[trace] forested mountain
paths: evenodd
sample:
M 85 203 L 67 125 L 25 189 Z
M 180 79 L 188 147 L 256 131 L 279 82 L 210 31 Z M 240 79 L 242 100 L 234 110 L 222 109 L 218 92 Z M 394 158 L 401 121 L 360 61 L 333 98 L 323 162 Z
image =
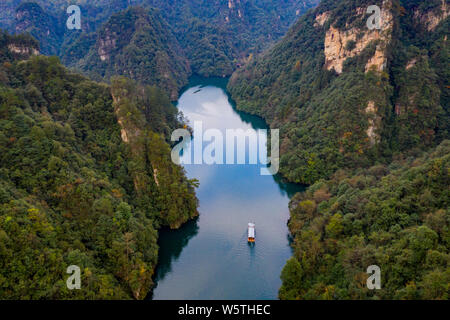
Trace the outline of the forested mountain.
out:
M 130 1 L 126 0 L 77 1 L 56 0 L 52 1 L 42 0 L 15 0 L 0 3 L 0 28 L 16 34 L 27 32 L 40 41 L 43 53 L 49 55 L 49 54 L 58 55 L 66 51 L 65 45 L 70 44 L 77 39 L 95 31 L 113 14 L 129 7 Z M 66 22 L 69 16 L 66 11 L 69 5 L 79 3 L 83 8 L 81 17 L 82 25 L 82 31 L 67 29 Z
M 240 65 L 250 57 L 271 45 L 276 40 L 283 36 L 295 19 L 319 2 L 318 0 L 282 0 L 278 1 L 266 0 L 148 0 L 143 2 L 161 10 L 162 14 L 174 28 L 176 35 L 191 63 L 193 72 L 205 76 L 229 76 Z
M 167 24 L 155 10 L 135 7 L 113 15 L 101 28 L 95 36 L 96 41 L 87 49 L 82 41 L 77 41 L 62 54 L 64 63 L 81 70 L 92 78 L 103 78 L 108 80 L 115 75 L 123 75 L 143 83 L 157 85 L 167 91 L 173 100 L 177 98 L 179 89 L 187 83 L 187 79 L 191 72 L 188 62 L 182 50 Z M 79 56 L 80 60 L 73 59 Z
M 399 159 L 388 166 L 378 165 L 366 170 L 359 170 L 354 176 L 339 170 L 330 181 L 320 181 L 309 188 L 306 193 L 297 194 L 291 204 L 291 216 L 289 227 L 295 240 L 293 244 L 294 256 L 288 262 L 281 275 L 283 282 L 279 295 L 281 299 L 449 299 L 450 279 L 450 212 L 449 207 L 450 191 L 448 187 L 450 183 L 449 169 L 450 165 L 450 140 L 446 140 L 436 148 L 416 158 Z M 369 265 L 378 265 L 381 271 L 381 290 L 368 290 L 366 284 L 367 277 L 366 270 Z
M 20 33 L 29 32 L 40 41 L 43 54 L 58 54 L 64 63 L 71 66 L 84 65 L 91 59 L 98 60 L 93 51 L 85 57 L 92 48 L 101 41 L 106 25 L 114 24 L 118 17 L 113 15 L 122 11 L 129 7 L 138 5 L 146 9 L 159 8 L 160 15 L 153 10 L 146 23 L 135 27 L 139 42 L 129 43 L 127 47 L 116 49 L 123 52 L 121 59 L 125 59 L 128 67 L 138 81 L 146 76 L 139 77 L 136 71 L 143 67 L 147 69 L 144 73 L 148 75 L 148 67 L 155 64 L 151 53 L 148 62 L 143 55 L 147 50 L 154 51 L 154 38 L 163 39 L 166 34 L 172 32 L 177 39 L 184 53 L 177 52 L 178 56 L 187 56 L 194 73 L 206 76 L 228 76 L 243 63 L 281 37 L 298 16 L 317 4 L 319 0 L 284 0 L 280 1 L 252 0 L 121 0 L 76 1 L 69 4 L 79 4 L 82 11 L 82 31 L 68 30 L 65 25 L 68 16 L 66 10 L 69 3 L 64 0 L 49 1 L 37 0 L 31 3 L 24 0 L 2 5 L 4 10 L 0 16 L 0 27 Z M 109 76 L 116 67 L 95 61 L 95 72 Z M 132 37 L 127 29 L 116 28 L 117 38 Z M 141 36 L 148 29 L 154 29 L 154 36 L 147 38 Z M 170 37 L 163 42 L 163 46 L 177 45 Z M 185 76 L 183 71 L 178 82 L 182 83 Z M 11 15 L 16 17 L 15 21 L 11 20 Z M 165 82 L 175 82 L 174 78 Z M 122 17 L 128 14 L 121 12 Z M 142 21 L 142 15 L 137 21 Z M 180 63 L 177 58 L 174 63 Z M 160 16 L 166 21 L 161 21 Z M 162 25 L 164 30 L 159 30 Z M 177 71 L 182 70 L 177 66 Z
M 369 166 L 378 162 L 387 163 L 397 154 L 414 149 L 426 149 L 436 145 L 449 135 L 449 109 L 449 55 L 447 41 L 449 30 L 449 5 L 442 0 L 424 1 L 374 1 L 358 0 L 330 1 L 324 0 L 316 9 L 301 17 L 280 42 L 259 58 L 249 63 L 230 78 L 229 88 L 240 109 L 263 116 L 273 127 L 281 129 L 281 173 L 289 180 L 308 184 L 327 177 L 340 168 L 350 169 Z M 381 30 L 369 30 L 366 23 L 370 15 L 366 13 L 367 6 L 377 4 L 381 9 Z
M 69 5 L 77 4 L 83 7 L 83 30 L 92 32 L 105 21 L 114 13 L 125 9 L 129 6 L 143 1 L 141 0 L 88 0 L 90 1 L 80 0 L 71 1 L 63 0 L 11 0 L 0 2 L 0 28 L 14 33 L 17 23 L 17 9 L 22 5 L 37 4 L 47 14 L 58 20 L 58 27 L 64 34 L 65 25 L 68 15 L 66 11 Z M 43 34 L 33 34 L 36 37 Z M 34 26 L 38 28 L 39 24 Z
M 178 120 L 178 112 L 163 92 L 155 87 L 144 86 L 123 78 L 113 78 L 111 86 L 94 82 L 84 77 L 70 72 L 61 65 L 56 57 L 35 56 L 38 51 L 37 41 L 28 36 L 14 37 L 2 32 L 0 36 L 0 249 L 0 299 L 78 299 L 144 298 L 152 285 L 152 277 L 158 254 L 157 231 L 161 226 L 177 227 L 198 214 L 195 193 L 196 181 L 186 179 L 183 168 L 172 163 L 167 140 L 173 129 L 181 125 Z M 76 265 L 81 268 L 82 282 L 88 286 L 82 290 L 68 290 L 66 286 L 68 265 Z
M 157 85 L 168 93 L 172 99 L 176 99 L 179 89 L 187 83 L 187 78 L 191 71 L 183 52 L 170 28 L 158 12 L 153 9 L 145 9 L 136 7 L 125 11 L 119 11 L 127 6 L 128 2 L 118 1 L 107 8 L 105 12 L 101 12 L 100 8 L 107 5 L 103 2 L 85 7 L 82 16 L 82 30 L 67 30 L 66 25 L 67 15 L 62 3 L 59 7 L 55 5 L 45 10 L 39 4 L 31 2 L 23 2 L 16 10 L 15 32 L 20 33 L 28 32 L 40 41 L 41 53 L 48 55 L 59 55 L 64 64 L 84 73 L 95 80 L 104 79 L 108 82 L 112 75 L 123 75 L 147 84 Z M 59 12 L 58 17 L 53 16 L 48 12 Z M 116 9 L 119 13 L 113 14 Z M 102 25 L 106 18 L 108 20 Z
M 49 14 L 45 11 L 38 4 L 31 2 L 25 2 L 17 7 L 15 15 L 16 19 L 15 24 L 15 32 L 18 34 L 28 33 L 35 37 L 40 43 L 41 48 L 41 53 L 48 55 L 56 55 L 60 52 L 60 47 L 63 41 L 64 33 L 65 28 L 61 28 L 60 24 L 57 18 Z

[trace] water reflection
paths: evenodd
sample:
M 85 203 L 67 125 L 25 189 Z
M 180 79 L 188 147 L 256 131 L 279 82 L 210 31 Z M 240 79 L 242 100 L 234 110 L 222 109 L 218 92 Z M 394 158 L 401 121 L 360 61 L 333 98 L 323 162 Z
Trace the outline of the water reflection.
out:
M 172 230 L 169 228 L 160 229 L 158 243 L 159 247 L 165 249 L 159 251 L 158 260 L 158 264 L 155 271 L 155 276 L 154 278 L 155 286 L 153 290 L 157 287 L 158 281 L 162 280 L 172 269 L 172 263 L 178 259 L 183 249 L 188 243 L 190 239 L 197 235 L 199 229 L 198 224 L 199 216 L 197 218 L 189 221 L 178 229 Z M 154 290 L 148 294 L 147 299 L 152 299 Z

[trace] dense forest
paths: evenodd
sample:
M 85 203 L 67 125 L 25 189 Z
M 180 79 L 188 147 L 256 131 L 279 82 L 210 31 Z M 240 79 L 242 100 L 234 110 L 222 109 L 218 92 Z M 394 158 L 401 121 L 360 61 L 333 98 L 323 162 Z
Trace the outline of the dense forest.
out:
M 449 299 L 450 285 L 450 212 L 449 207 L 450 191 L 448 187 L 450 183 L 449 169 L 450 165 L 450 140 L 445 140 L 438 147 L 415 158 L 409 157 L 392 162 L 389 166 L 377 165 L 367 170 L 359 170 L 353 175 L 341 170 L 335 173 L 330 181 L 321 180 L 310 187 L 305 193 L 297 194 L 291 203 L 291 216 L 289 227 L 294 238 L 293 248 L 294 256 L 286 263 L 281 276 L 283 283 L 278 296 L 283 299 Z M 369 290 L 366 285 L 367 276 L 366 270 L 369 265 L 378 265 L 381 270 L 381 290 Z
M 157 231 L 162 226 L 176 227 L 198 214 L 195 193 L 196 181 L 186 179 L 183 169 L 171 162 L 167 134 L 180 125 L 178 112 L 164 92 L 155 87 L 143 86 L 124 78 L 113 78 L 111 86 L 91 81 L 64 68 L 56 57 L 30 56 L 33 50 L 38 50 L 37 41 L 27 36 L 14 37 L 2 32 L 0 38 L 0 198 L 0 299 L 79 299 L 144 298 L 152 285 L 152 277 L 158 254 Z M 65 283 L 67 277 L 66 268 L 70 265 L 78 265 L 82 271 L 82 281 L 88 285 L 88 290 L 68 290 Z
M 240 65 L 244 63 L 252 56 L 267 48 L 275 41 L 282 37 L 296 18 L 318 3 L 318 0 L 282 0 L 278 1 L 264 0 L 177 0 L 173 1 L 159 0 L 149 0 L 143 2 L 161 10 L 165 18 L 173 27 L 176 35 L 180 43 L 185 50 L 190 62 L 194 73 L 204 76 L 229 76 Z
M 66 65 L 73 66 L 94 79 L 109 79 L 115 75 L 123 75 L 146 84 L 156 85 L 170 94 L 171 99 L 175 100 L 181 87 L 187 84 L 187 79 L 191 72 L 188 61 L 168 25 L 156 11 L 136 7 L 113 15 L 101 28 L 98 32 L 96 41 L 87 51 L 81 42 L 77 42 L 64 53 L 63 61 Z M 72 59 L 77 56 L 81 56 L 81 60 Z M 83 49 L 87 53 L 83 57 Z

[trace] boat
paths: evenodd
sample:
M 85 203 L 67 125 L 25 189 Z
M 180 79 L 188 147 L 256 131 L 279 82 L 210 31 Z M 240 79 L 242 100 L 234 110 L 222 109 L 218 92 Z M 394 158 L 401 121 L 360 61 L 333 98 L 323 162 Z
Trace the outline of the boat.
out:
M 255 241 L 255 224 L 253 223 L 248 223 L 248 242 L 250 243 L 254 243 Z

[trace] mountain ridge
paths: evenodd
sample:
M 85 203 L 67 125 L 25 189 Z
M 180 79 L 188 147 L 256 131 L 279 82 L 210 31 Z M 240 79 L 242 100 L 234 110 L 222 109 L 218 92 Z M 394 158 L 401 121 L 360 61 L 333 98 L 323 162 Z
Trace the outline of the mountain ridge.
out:
M 368 17 L 365 12 L 364 5 L 374 4 L 367 1 L 323 1 L 319 6 L 302 17 L 279 43 L 232 76 L 228 87 L 239 109 L 263 116 L 273 128 L 281 128 L 281 173 L 290 181 L 308 184 L 329 176 L 339 168 L 355 168 L 361 166 L 369 166 L 377 161 L 389 161 L 394 154 L 414 147 L 426 148 L 439 142 L 448 135 L 446 120 L 448 109 L 448 89 L 443 83 L 448 76 L 437 66 L 445 64 L 447 60 L 446 40 L 448 19 L 443 20 L 430 31 L 414 17 L 422 2 L 403 7 L 399 1 L 377 1 L 388 22 L 383 30 L 368 30 L 365 24 Z M 407 72 L 429 74 L 420 80 L 421 86 L 408 80 Z M 412 44 L 407 38 L 411 29 L 425 41 Z M 395 114 L 395 104 L 410 104 L 408 113 Z M 406 57 L 421 56 L 424 63 L 407 66 Z M 417 99 L 409 101 L 407 97 L 414 90 L 420 90 Z M 426 98 L 429 103 L 420 102 L 421 97 Z M 435 73 L 444 76 L 439 80 Z M 440 1 L 434 10 L 439 10 Z M 428 39 L 422 33 L 429 33 Z

